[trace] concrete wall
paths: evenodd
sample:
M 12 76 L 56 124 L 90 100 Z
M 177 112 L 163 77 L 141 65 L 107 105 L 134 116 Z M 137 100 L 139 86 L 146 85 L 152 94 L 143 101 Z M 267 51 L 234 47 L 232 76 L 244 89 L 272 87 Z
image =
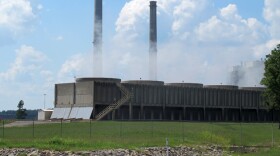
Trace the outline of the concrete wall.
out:
M 74 93 L 75 83 L 69 83 L 65 84 L 56 84 L 55 89 L 56 90 L 55 93 L 55 107 L 70 107 L 74 104 L 74 100 L 75 96 Z
M 52 116 L 53 111 L 49 111 L 42 110 L 38 111 L 38 120 L 42 121 L 45 120 L 50 120 L 51 114 Z
M 105 117 L 107 119 L 122 119 L 145 120 L 151 119 L 164 120 L 182 120 L 229 121 L 257 121 L 255 120 L 266 121 L 271 118 L 267 112 L 263 97 L 261 96 L 262 92 L 261 90 L 246 90 L 233 88 L 231 89 L 215 87 L 209 88 L 193 87 L 164 85 L 160 85 L 129 83 L 122 83 L 133 95 L 132 99 L 115 111 Z M 120 90 L 115 83 L 109 82 L 89 81 L 67 84 L 56 84 L 56 107 L 85 106 L 93 106 L 97 114 L 109 105 L 120 99 L 123 96 Z
M 269 118 L 266 113 L 257 113 L 266 109 L 262 95 L 261 97 L 262 90 L 240 90 L 236 88 L 228 89 L 230 88 L 216 87 L 210 88 L 175 86 L 144 85 L 142 84 L 129 84 L 125 83 L 124 85 L 133 93 L 133 97 L 129 103 L 125 104 L 129 108 L 127 113 L 130 117 L 126 119 L 141 120 L 155 119 L 166 120 L 178 120 L 217 121 L 256 121 L 260 119 L 264 120 Z M 114 114 L 114 119 L 124 119 L 120 116 Z M 121 107 L 119 111 L 127 111 Z
M 206 88 L 195 88 L 187 87 L 167 86 L 147 85 L 127 84 L 122 84 L 125 86 L 133 93 L 133 98 L 131 102 L 135 106 L 156 106 L 179 107 L 196 107 L 219 108 L 241 108 L 239 107 L 251 109 L 255 108 L 255 109 L 260 107 L 265 108 L 263 100 L 261 96 L 262 91 L 244 90 L 233 89 L 233 90 L 228 89 Z
M 80 106 L 86 106 L 93 107 L 94 95 L 94 82 L 92 81 L 88 81 L 90 82 L 77 82 L 75 86 L 76 95 L 75 100 L 75 104 L 73 105 L 77 107 Z
M 118 88 L 115 83 L 96 82 L 95 82 L 94 85 L 94 99 L 96 104 L 103 105 L 108 105 L 114 102 L 119 99 L 120 99 L 121 95 L 121 91 Z

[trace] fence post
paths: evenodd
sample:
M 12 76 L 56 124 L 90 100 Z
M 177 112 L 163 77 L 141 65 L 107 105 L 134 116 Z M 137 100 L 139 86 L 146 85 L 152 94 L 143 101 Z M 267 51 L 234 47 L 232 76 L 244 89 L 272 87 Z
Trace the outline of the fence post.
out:
M 152 125 L 152 139 L 154 136 L 154 126 L 153 123 L 154 125 L 153 121 L 154 120 L 151 121 Z
M 61 139 L 62 137 L 62 118 L 61 120 L 60 133 Z
M 274 123 L 272 119 L 272 147 L 274 147 L 274 128 L 273 130 L 274 127 Z
M 34 132 L 35 134 L 34 129 L 34 120 L 33 118 L 33 123 L 32 132 L 33 140 L 34 138 Z
M 2 130 L 3 140 L 4 138 L 4 127 L 5 123 L 3 119 L 3 132 Z
M 122 138 L 122 120 L 120 120 L 120 138 Z
M 242 154 L 242 122 L 240 122 L 240 154 Z
M 181 120 L 182 124 L 182 132 L 183 142 L 183 144 L 185 140 L 184 139 L 185 135 L 184 137 L 184 120 Z
M 169 145 L 168 138 L 166 138 L 166 156 L 169 156 Z
M 212 136 L 213 134 L 213 124 L 211 119 L 210 123 L 211 129 L 210 135 L 211 133 L 211 144 L 213 144 Z
M 90 118 L 90 139 L 92 135 L 92 120 Z

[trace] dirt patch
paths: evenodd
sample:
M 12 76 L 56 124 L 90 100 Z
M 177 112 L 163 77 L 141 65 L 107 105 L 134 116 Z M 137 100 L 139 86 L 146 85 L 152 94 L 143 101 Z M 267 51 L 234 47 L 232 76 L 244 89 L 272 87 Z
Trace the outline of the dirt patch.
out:
M 34 125 L 39 124 L 47 124 L 56 123 L 60 123 L 56 121 L 16 121 L 8 124 L 5 124 L 5 127 L 22 127 L 31 125 L 36 124 Z

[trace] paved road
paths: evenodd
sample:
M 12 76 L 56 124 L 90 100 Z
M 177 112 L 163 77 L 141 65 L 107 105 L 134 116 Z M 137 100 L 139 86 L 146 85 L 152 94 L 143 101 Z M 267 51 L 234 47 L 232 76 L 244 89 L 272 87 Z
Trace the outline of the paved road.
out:
M 21 127 L 31 125 L 33 124 L 33 121 L 16 121 L 5 125 L 5 127 Z M 58 123 L 57 121 L 53 122 L 55 121 L 34 121 L 34 124 L 47 124 L 54 123 Z M 1 126 L 2 128 L 2 125 Z

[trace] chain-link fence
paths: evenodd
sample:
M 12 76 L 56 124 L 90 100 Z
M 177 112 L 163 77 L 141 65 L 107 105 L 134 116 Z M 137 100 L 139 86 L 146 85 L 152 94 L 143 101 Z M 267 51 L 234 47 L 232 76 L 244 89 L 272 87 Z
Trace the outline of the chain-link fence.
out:
M 80 140 L 97 143 L 108 144 L 107 146 L 110 146 L 110 144 L 117 143 L 121 145 L 150 146 L 165 146 L 166 138 L 171 146 L 175 146 L 184 144 L 197 145 L 205 144 L 206 145 L 235 146 L 247 146 L 272 147 L 280 144 L 280 131 L 278 128 L 278 123 L 240 123 L 212 122 L 201 122 L 179 121 L 175 122 L 161 121 L 94 121 L 90 120 L 84 121 L 66 121 L 62 120 L 52 121 L 37 121 L 33 120 L 3 121 L 2 119 L 0 129 L 0 139 L 14 141 L 25 141 L 37 139 L 38 140 L 50 139 L 55 137 L 76 140 Z

